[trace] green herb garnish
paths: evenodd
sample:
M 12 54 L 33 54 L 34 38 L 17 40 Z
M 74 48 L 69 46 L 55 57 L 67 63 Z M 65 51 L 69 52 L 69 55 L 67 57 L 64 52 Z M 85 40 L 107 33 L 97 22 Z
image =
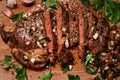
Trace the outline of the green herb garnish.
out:
M 80 77 L 77 75 L 72 75 L 68 74 L 68 79 L 71 80 L 80 80 Z
M 50 62 L 48 64 L 47 62 L 46 68 L 49 68 L 50 69 L 52 65 Z
M 3 64 L 8 64 L 9 66 L 12 62 L 11 61 L 12 57 L 8 55 L 5 55 L 5 60 L 4 58 Z
M 97 75 L 94 80 L 103 80 L 101 76 L 102 75 Z
M 87 6 L 90 5 L 88 3 L 92 4 L 89 6 L 91 6 L 95 9 L 103 13 L 108 20 L 109 20 L 114 24 L 115 24 L 120 21 L 120 2 L 116 2 L 113 0 L 93 0 L 90 2 L 87 0 L 82 0 L 82 3 Z
M 45 6 L 47 7 L 51 10 L 53 10 L 59 7 L 60 5 L 58 1 L 56 0 L 46 0 L 43 4 L 47 5 Z
M 65 72 L 70 71 L 69 66 L 64 66 L 62 69 L 63 73 L 67 73 Z
M 12 20 L 13 22 L 17 21 L 21 19 L 23 15 L 23 12 L 21 12 L 13 15 Z
M 104 4 L 104 0 L 93 0 L 92 7 L 93 5 L 93 8 L 97 10 L 101 8 Z
M 29 29 L 29 33 L 32 37 L 33 34 L 33 30 L 31 29 Z
M 82 4 L 83 4 L 87 6 L 89 5 L 89 0 L 82 0 Z
M 54 74 L 50 71 L 49 71 L 47 72 L 46 72 L 44 76 L 40 76 L 39 79 L 40 80 L 51 80 L 51 79 L 53 75 Z
M 21 68 L 17 67 L 15 68 L 16 70 L 16 74 L 17 72 L 16 78 L 19 80 L 26 80 L 27 75 L 26 72 L 26 68 L 25 67 Z
M 89 74 L 95 74 L 96 72 L 97 71 L 93 68 L 91 67 L 89 68 L 85 71 Z
M 89 53 L 86 57 L 85 63 L 84 61 L 83 63 L 85 67 L 86 67 L 91 59 L 92 59 L 93 55 L 94 54 Z
M 16 64 L 14 64 L 15 60 L 14 62 L 10 61 L 12 60 L 12 57 L 8 55 L 6 55 L 4 60 L 2 64 L 4 65 L 2 66 L 6 65 L 8 67 L 4 68 L 4 69 L 8 71 L 11 69 L 14 69 L 17 75 L 16 74 L 16 79 L 19 80 L 26 80 L 27 76 L 26 69 L 25 67 L 21 68 Z

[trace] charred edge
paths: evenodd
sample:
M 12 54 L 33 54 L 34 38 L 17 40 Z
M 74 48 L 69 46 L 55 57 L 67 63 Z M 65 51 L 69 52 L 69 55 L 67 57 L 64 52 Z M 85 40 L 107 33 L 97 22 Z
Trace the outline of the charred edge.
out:
M 61 65 L 62 67 L 74 64 L 74 58 L 72 52 L 69 51 L 71 50 L 63 49 L 62 50 L 59 54 L 58 57 L 58 61 Z
M 47 56 L 47 54 L 42 54 L 41 56 L 45 57 L 43 58 L 45 59 L 41 59 L 40 58 L 41 62 L 37 62 L 37 61 L 33 63 L 30 63 L 32 62 L 28 59 L 25 59 L 23 58 L 24 52 L 22 52 L 18 49 L 19 50 L 15 49 L 17 50 L 12 50 L 12 52 L 11 52 L 14 57 L 18 62 L 31 69 L 38 70 L 39 70 L 43 69 L 48 61 Z

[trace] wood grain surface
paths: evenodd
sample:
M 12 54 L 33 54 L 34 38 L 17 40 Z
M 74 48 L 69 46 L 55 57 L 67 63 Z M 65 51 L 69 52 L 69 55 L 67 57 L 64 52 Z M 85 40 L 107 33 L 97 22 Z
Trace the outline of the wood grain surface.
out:
M 72 70 L 66 73 L 64 73 L 62 72 L 60 67 L 59 64 L 57 64 L 53 67 L 52 68 L 53 75 L 52 80 L 68 80 L 67 75 L 67 74 L 71 74 L 78 75 L 80 76 L 81 80 L 93 80 L 95 76 L 96 75 L 90 75 L 86 73 L 84 68 L 82 64 L 81 65 L 81 61 L 78 57 L 77 50 L 78 49 L 73 50 L 75 59 L 75 65 L 74 65 Z M 0 66 L 0 80 L 16 80 L 15 75 L 16 74 L 12 74 L 13 70 L 10 70 L 9 72 L 5 70 Z M 45 74 L 43 73 L 49 70 L 47 69 L 43 69 L 42 71 L 38 71 L 27 69 L 28 80 L 38 80 L 38 77 Z M 8 45 L 6 45 L 2 40 L 0 36 L 0 60 L 3 60 L 5 55 L 11 55 L 10 52 L 11 50 Z M 15 26 L 15 22 L 14 24 L 10 19 L 5 16 L 0 12 L 0 21 L 4 23 L 5 27 L 5 30 L 9 30 L 7 29 L 13 30 Z M 21 12 L 25 12 L 29 11 L 32 7 L 26 7 L 22 6 L 21 1 L 22 0 L 17 0 L 17 4 L 18 4 L 17 8 L 12 10 L 15 13 Z M 5 4 L 6 0 L 2 0 L 1 2 L 0 0 L 0 11 L 2 7 L 6 5 Z M 42 1 L 40 0 L 36 0 L 36 4 L 38 4 Z M 16 64 L 18 64 L 17 62 Z

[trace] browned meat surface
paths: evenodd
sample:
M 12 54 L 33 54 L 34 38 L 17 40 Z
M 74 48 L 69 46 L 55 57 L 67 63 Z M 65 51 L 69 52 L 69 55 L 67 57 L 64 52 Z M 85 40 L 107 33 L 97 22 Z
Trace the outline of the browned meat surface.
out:
M 46 34 L 48 38 L 49 36 L 50 42 L 48 44 L 48 49 L 50 53 L 53 53 L 54 46 L 53 45 L 53 40 L 52 29 L 50 17 L 50 14 L 48 10 L 45 10 L 44 14 L 45 26 Z
M 63 43 L 65 48 L 69 48 L 70 46 L 70 44 L 69 41 L 70 43 L 69 38 L 69 25 L 68 21 L 69 23 L 69 18 L 68 11 L 66 11 L 63 7 L 62 10 L 62 25 L 61 32 L 62 30 Z
M 53 47 L 53 53 L 56 53 L 57 51 L 58 44 L 57 43 L 57 22 L 55 14 L 55 11 L 50 11 L 50 15 L 51 25 L 53 38 L 53 45 L 54 49 Z
M 7 32 L 3 30 L 4 26 L 0 26 L 1 36 L 3 39 L 5 43 L 9 44 L 9 45 L 12 49 L 12 53 L 15 58 L 24 65 L 35 69 L 40 69 L 42 68 L 49 62 L 53 63 L 58 62 L 62 67 L 70 65 L 74 63 L 74 59 L 73 54 L 71 49 L 78 47 L 79 56 L 83 61 L 84 59 L 88 53 L 92 53 L 93 56 L 92 61 L 88 62 L 89 64 L 85 67 L 87 68 L 92 67 L 100 73 L 103 79 L 110 80 L 119 76 L 120 76 L 120 67 L 117 65 L 120 65 L 120 35 L 120 28 L 116 26 L 109 26 L 107 21 L 106 20 L 103 15 L 96 11 L 92 8 L 88 6 L 87 8 L 83 5 L 82 5 L 80 0 L 71 0 L 73 1 L 67 0 L 59 0 L 61 4 L 61 6 L 54 10 L 50 10 L 44 6 L 45 7 L 35 9 L 35 10 L 29 12 L 24 14 L 24 16 L 21 20 L 17 21 L 15 30 L 12 32 Z
M 38 11 L 33 12 L 31 16 L 27 17 L 24 18 L 17 22 L 16 26 L 15 37 L 15 38 L 18 42 L 19 47 L 25 49 L 30 49 L 39 48 L 46 47 L 49 40 L 47 39 L 49 39 L 46 35 L 45 31 L 44 22 L 43 12 L 42 10 L 38 10 Z
M 57 40 L 58 46 L 57 54 L 58 53 L 60 53 L 61 49 L 62 51 L 63 43 L 62 30 L 61 31 L 62 27 L 62 8 L 60 7 L 55 10 L 56 14 L 57 26 L 57 30 L 56 28 L 57 32 L 57 38 L 58 42 Z
M 79 40 L 79 35 L 78 22 L 78 17 L 77 13 L 73 12 L 69 12 L 69 34 L 70 46 L 74 46 L 74 45 L 78 44 Z
M 62 67 L 66 66 L 71 65 L 74 63 L 74 59 L 73 55 L 71 51 L 66 49 L 64 49 L 59 53 L 58 60 L 59 64 L 60 63 Z

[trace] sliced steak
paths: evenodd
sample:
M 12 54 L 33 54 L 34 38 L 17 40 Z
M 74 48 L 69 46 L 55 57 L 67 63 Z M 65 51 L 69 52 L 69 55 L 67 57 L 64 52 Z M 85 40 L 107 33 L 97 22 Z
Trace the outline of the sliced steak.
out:
M 52 29 L 50 17 L 50 14 L 48 10 L 45 10 L 44 13 L 45 27 L 47 37 L 51 40 L 50 41 L 48 44 L 48 49 L 50 53 L 53 53 L 54 45 L 53 46 L 54 41 L 53 40 Z
M 66 66 L 71 65 L 74 63 L 74 59 L 73 54 L 70 50 L 66 49 L 62 49 L 63 50 L 59 53 L 58 60 L 59 64 L 60 63 L 62 67 Z
M 69 25 L 68 21 L 69 23 L 69 18 L 68 11 L 66 11 L 63 7 L 62 10 L 62 30 L 61 28 L 63 40 L 64 46 L 64 48 L 70 48 L 69 37 Z
M 59 52 L 61 51 L 63 47 L 63 43 L 62 30 L 62 8 L 60 7 L 55 10 L 56 14 L 57 24 L 57 38 L 58 42 L 57 40 L 58 45 L 58 49 L 57 53 L 61 53 Z
M 93 13 L 92 15 L 92 12 L 88 12 L 86 18 L 87 18 L 88 26 L 87 30 L 86 31 L 87 33 L 86 38 L 86 42 L 88 42 L 88 47 L 89 45 L 88 50 L 89 48 L 91 52 L 95 54 L 97 54 L 104 49 L 106 48 L 104 48 L 106 44 L 108 31 L 108 26 L 109 28 L 107 21 L 103 18 L 98 18 L 96 14 L 96 17 Z
M 51 31 L 53 38 L 53 53 L 57 53 L 57 48 L 58 50 L 57 46 L 58 48 L 57 37 L 57 20 L 55 15 L 55 11 L 50 11 L 50 17 L 51 25 L 52 33 Z
M 85 23 L 85 19 L 81 16 L 83 15 L 79 15 L 79 26 L 78 24 L 79 28 L 79 44 L 78 48 L 79 52 L 79 56 L 82 60 L 84 54 L 84 50 L 85 36 L 85 26 L 86 28 Z
M 46 47 L 49 41 L 49 39 L 46 35 L 45 31 L 45 27 L 43 13 L 45 11 L 41 10 L 40 10 L 33 12 L 31 16 L 26 17 L 17 22 L 16 25 L 17 26 L 16 29 L 15 34 L 15 38 L 18 42 L 19 47 L 23 49 L 30 49 L 39 48 Z
M 78 14 L 75 12 L 69 12 L 69 37 L 70 43 L 70 47 L 78 45 L 79 41 L 79 33 L 78 20 Z
M 24 65 L 28 67 L 36 69 L 40 69 L 44 67 L 49 60 L 49 55 L 48 50 L 51 51 L 52 51 L 52 45 L 51 45 L 53 41 L 54 40 L 50 40 L 52 39 L 52 34 L 48 34 L 51 33 L 46 27 L 48 27 L 51 31 L 51 25 L 50 25 L 51 23 L 49 19 L 50 19 L 49 17 L 49 13 L 45 10 L 43 9 L 45 8 L 36 7 L 34 8 L 32 8 L 34 9 L 24 14 L 24 17 L 16 23 L 16 27 L 14 31 L 12 32 L 7 32 L 2 29 L 1 31 L 2 31 L 1 35 L 3 36 L 4 40 L 7 43 L 11 46 L 13 55 L 16 59 Z M 5 40 L 6 39 L 4 38 L 9 39 L 7 40 Z M 49 48 L 46 46 L 50 46 Z M 46 21 L 47 23 L 44 22 Z M 48 19 L 48 23 L 47 21 Z M 9 34 L 10 33 L 12 34 Z

